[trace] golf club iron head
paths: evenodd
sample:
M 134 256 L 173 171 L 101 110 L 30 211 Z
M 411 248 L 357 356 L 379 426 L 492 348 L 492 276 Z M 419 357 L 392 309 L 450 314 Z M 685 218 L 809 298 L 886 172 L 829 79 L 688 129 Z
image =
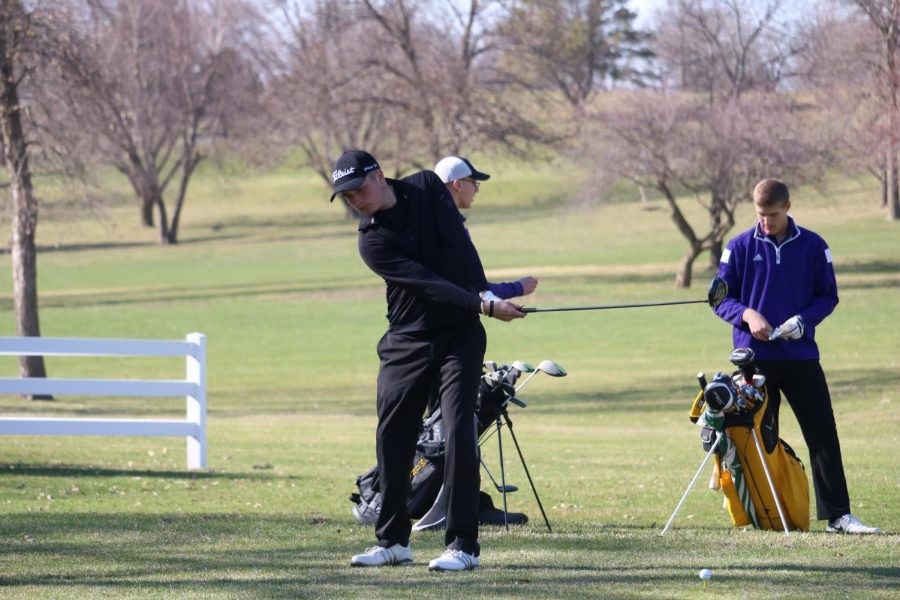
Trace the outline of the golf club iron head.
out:
M 727 283 L 721 277 L 715 276 L 710 282 L 708 290 L 708 302 L 710 306 L 714 308 L 720 305 L 724 300 L 728 291 Z
M 483 362 L 483 366 L 486 371 L 489 372 L 495 372 L 497 369 L 497 365 L 496 361 L 488 360 Z

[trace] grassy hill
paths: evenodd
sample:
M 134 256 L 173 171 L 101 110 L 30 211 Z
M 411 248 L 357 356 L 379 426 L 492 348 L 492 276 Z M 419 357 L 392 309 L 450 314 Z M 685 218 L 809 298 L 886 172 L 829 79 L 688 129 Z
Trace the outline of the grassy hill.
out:
M 499 362 L 556 360 L 570 371 L 566 379 L 537 378 L 521 393 L 529 408 L 510 412 L 555 533 L 547 533 L 520 466 L 505 438 L 508 475 L 521 490 L 510 497 L 511 509 L 526 511 L 533 522 L 515 531 L 482 530 L 483 569 L 455 577 L 429 575 L 422 564 L 441 551 L 441 534 L 414 535 L 415 567 L 363 572 L 349 568 L 349 556 L 374 541 L 373 532 L 354 523 L 347 500 L 356 476 L 374 464 L 375 345 L 386 327 L 383 285 L 357 258 L 355 222 L 345 220 L 320 180 L 307 173 L 204 172 L 191 185 L 178 246 L 157 247 L 155 231 L 138 228 L 138 209 L 123 191 L 90 204 L 69 188 L 44 182 L 38 265 L 42 335 L 178 339 L 195 330 L 209 336 L 209 471 L 185 473 L 183 441 L 171 438 L 5 437 L 0 440 L 0 593 L 20 597 L 148 596 L 153 597 L 563 597 L 890 597 L 900 576 L 900 512 L 897 507 L 900 406 L 896 324 L 900 318 L 900 248 L 897 225 L 886 222 L 877 206 L 877 190 L 862 181 L 835 182 L 826 197 L 811 189 L 794 190 L 793 215 L 828 239 L 835 258 L 842 303 L 817 332 L 834 400 L 854 512 L 889 532 L 875 539 L 826 536 L 817 522 L 810 533 L 790 535 L 732 529 L 718 497 L 698 483 L 669 535 L 658 534 L 704 454 L 686 415 L 699 371 L 729 370 L 730 329 L 702 305 L 583 313 L 535 314 L 515 323 L 487 322 L 489 358 Z M 585 205 L 568 201 L 586 192 L 559 169 L 502 164 L 483 188 L 467 221 L 491 280 L 535 275 L 541 283 L 527 305 L 642 302 L 702 298 L 709 275 L 701 256 L 693 290 L 675 290 L 674 272 L 685 246 L 659 202 L 642 207 L 636 192 L 622 188 L 616 200 Z M 61 398 L 49 404 L 0 395 L 2 414 L 133 416 L 179 416 L 184 402 L 164 400 Z M 48 369 L 54 376 L 181 377 L 184 364 L 169 360 L 47 358 Z M 14 335 L 8 252 L 0 276 L 1 335 Z M 791 414 L 782 411 L 783 434 L 806 462 L 806 450 Z M 705 589 L 695 574 L 701 567 L 713 567 L 715 577 Z M 752 207 L 743 208 L 735 234 L 753 223 Z M 497 465 L 496 446 L 484 448 L 488 465 Z M 3 358 L 4 376 L 15 376 L 15 361 Z M 688 208 L 689 217 L 703 223 L 700 210 Z

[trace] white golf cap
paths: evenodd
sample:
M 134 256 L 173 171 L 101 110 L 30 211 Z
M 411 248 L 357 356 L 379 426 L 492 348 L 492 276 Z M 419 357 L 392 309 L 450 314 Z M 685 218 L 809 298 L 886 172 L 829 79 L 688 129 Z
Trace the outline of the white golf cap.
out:
M 446 183 L 469 177 L 478 181 L 488 180 L 490 175 L 477 171 L 470 161 L 465 158 L 454 156 L 449 156 L 440 160 L 434 167 L 434 172 Z

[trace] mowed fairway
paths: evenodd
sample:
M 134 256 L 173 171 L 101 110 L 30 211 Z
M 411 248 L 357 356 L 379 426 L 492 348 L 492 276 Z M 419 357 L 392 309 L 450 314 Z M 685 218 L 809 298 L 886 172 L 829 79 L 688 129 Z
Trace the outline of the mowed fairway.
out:
M 430 574 L 425 565 L 444 548 L 440 533 L 413 534 L 414 566 L 379 570 L 350 569 L 349 557 L 375 541 L 372 529 L 358 526 L 349 512 L 355 477 L 374 464 L 375 345 L 385 329 L 384 287 L 357 256 L 355 221 L 345 221 L 318 179 L 290 172 L 224 175 L 206 172 L 192 183 L 178 246 L 158 247 L 154 231 L 137 228 L 138 209 L 126 200 L 81 210 L 58 190 L 46 189 L 38 239 L 42 335 L 49 336 L 180 339 L 194 330 L 207 334 L 209 363 L 209 470 L 185 472 L 185 442 L 176 438 L 0 437 L 0 597 L 430 598 L 786 598 L 896 598 L 900 578 L 900 226 L 886 222 L 868 181 L 835 183 L 826 198 L 811 190 L 793 190 L 793 215 L 828 239 L 835 259 L 842 303 L 817 332 L 834 401 L 854 513 L 887 533 L 870 538 L 825 535 L 818 520 L 808 534 L 734 530 L 704 472 L 666 537 L 658 535 L 703 457 L 696 427 L 686 419 L 699 372 L 729 371 L 730 329 L 702 305 L 535 315 L 514 323 L 488 322 L 488 358 L 500 362 L 556 360 L 570 372 L 563 380 L 540 375 L 520 394 L 529 407 L 509 412 L 554 532 L 548 534 L 508 435 L 503 438 L 508 478 L 521 489 L 510 497 L 510 509 L 528 513 L 531 523 L 507 533 L 498 527 L 482 529 L 482 569 L 465 574 Z M 635 197 L 579 210 L 566 202 L 580 191 L 554 169 L 524 169 L 503 164 L 478 196 L 467 223 L 492 280 L 532 274 L 541 280 L 529 306 L 702 299 L 710 274 L 705 254 L 698 260 L 692 290 L 673 289 L 674 272 L 685 246 L 659 201 L 644 209 Z M 179 417 L 185 403 L 175 400 L 68 398 L 34 403 L 0 395 L 2 414 Z M 181 378 L 185 366 L 178 360 L 48 358 L 50 375 Z M 3 255 L 1 335 L 14 335 L 9 252 Z M 793 416 L 782 410 L 782 435 L 807 463 L 807 453 Z M 490 442 L 483 455 L 497 475 L 497 447 Z M 733 235 L 751 225 L 754 216 L 745 206 Z M 2 358 L 2 376 L 16 376 L 15 360 Z M 705 566 L 715 573 L 706 587 L 696 575 Z M 685 204 L 698 224 L 705 217 Z

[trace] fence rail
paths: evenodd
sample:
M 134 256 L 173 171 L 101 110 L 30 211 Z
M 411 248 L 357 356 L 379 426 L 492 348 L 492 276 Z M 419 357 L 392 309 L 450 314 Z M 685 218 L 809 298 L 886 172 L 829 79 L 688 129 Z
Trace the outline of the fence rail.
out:
M 83 356 L 161 356 L 186 357 L 186 376 L 184 380 L 167 381 L 163 380 L 72 379 L 58 378 L 0 378 L 0 394 L 65 395 L 154 397 L 186 397 L 186 419 L 100 419 L 74 418 L 0 417 L 0 434 L 15 435 L 87 435 L 110 436 L 184 436 L 187 443 L 187 469 L 207 468 L 206 419 L 206 336 L 200 333 L 191 333 L 184 341 L 18 337 L 0 337 L 0 355 Z

